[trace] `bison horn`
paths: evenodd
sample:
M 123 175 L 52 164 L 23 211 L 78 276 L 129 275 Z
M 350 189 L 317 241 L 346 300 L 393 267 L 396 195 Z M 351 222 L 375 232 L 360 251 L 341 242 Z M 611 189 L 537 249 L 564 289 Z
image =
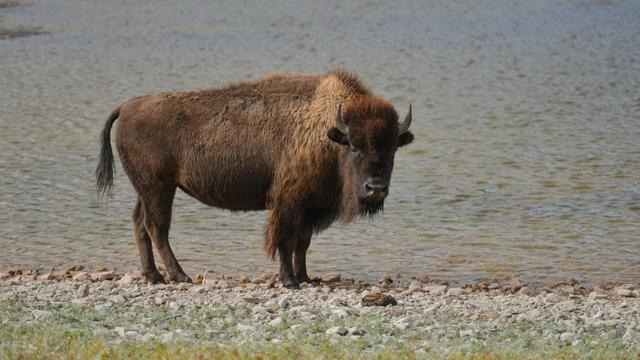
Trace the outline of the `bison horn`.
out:
M 398 125 L 399 132 L 399 136 L 405 133 L 409 128 L 411 124 L 412 118 L 412 107 L 410 104 L 408 113 L 406 116 L 404 121 Z
M 336 126 L 341 133 L 346 134 L 348 133 L 348 127 L 344 122 L 341 115 L 341 108 L 342 104 L 338 103 L 337 107 L 336 116 Z

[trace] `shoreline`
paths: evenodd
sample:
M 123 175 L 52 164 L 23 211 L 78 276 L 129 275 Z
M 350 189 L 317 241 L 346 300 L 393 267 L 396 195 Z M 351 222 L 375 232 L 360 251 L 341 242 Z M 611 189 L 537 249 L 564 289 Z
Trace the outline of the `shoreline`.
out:
M 422 286 L 433 290 L 437 296 L 442 288 L 446 292 L 449 288 L 462 289 L 464 293 L 473 293 L 493 290 L 505 294 L 518 294 L 532 296 L 541 294 L 556 293 L 562 295 L 587 295 L 595 293 L 608 297 L 640 297 L 640 283 L 631 283 L 604 281 L 586 284 L 572 279 L 564 281 L 522 283 L 518 278 L 502 279 L 495 278 L 491 281 L 465 282 L 433 279 L 426 274 L 405 276 L 398 273 L 393 276 L 386 274 L 376 281 L 367 281 L 344 276 L 337 272 L 329 272 L 320 275 L 311 273 L 310 277 L 315 284 L 301 284 L 302 288 L 323 285 L 344 289 L 348 288 L 361 291 L 369 289 L 373 286 L 385 291 L 390 291 L 398 293 Z M 46 272 L 41 268 L 20 268 L 12 267 L 0 272 L 0 281 L 16 281 L 21 282 L 38 280 L 84 282 L 114 281 L 128 283 L 148 283 L 137 270 L 120 272 L 106 267 L 96 267 L 91 271 L 83 265 L 64 264 L 58 268 L 54 267 Z M 194 285 L 206 285 L 207 279 L 225 281 L 229 287 L 244 287 L 251 283 L 266 288 L 280 287 L 277 273 L 266 272 L 251 276 L 241 272 L 236 275 L 211 271 L 202 273 L 197 273 L 192 279 Z M 166 277 L 166 271 L 159 266 L 160 273 Z
M 493 358 L 546 358 L 550 357 L 583 358 L 636 357 L 640 355 L 640 286 L 630 284 L 605 288 L 566 284 L 553 287 L 536 287 L 520 284 L 502 286 L 498 284 L 444 285 L 425 279 L 406 282 L 383 278 L 377 285 L 343 278 L 337 274 L 326 274 L 316 286 L 306 285 L 299 291 L 283 289 L 273 273 L 252 278 L 209 273 L 193 279 L 201 284 L 171 284 L 151 285 L 135 274 L 110 271 L 87 272 L 73 269 L 64 274 L 4 274 L 0 285 L 0 357 L 17 358 L 22 356 L 54 353 L 63 358 L 72 353 L 85 357 L 119 354 L 129 358 L 132 350 L 138 358 L 163 356 L 185 358 L 200 356 L 284 358 L 295 358 L 305 354 L 310 357 L 391 358 L 414 358 L 486 356 Z M 72 337 L 65 346 L 47 341 L 57 333 Z

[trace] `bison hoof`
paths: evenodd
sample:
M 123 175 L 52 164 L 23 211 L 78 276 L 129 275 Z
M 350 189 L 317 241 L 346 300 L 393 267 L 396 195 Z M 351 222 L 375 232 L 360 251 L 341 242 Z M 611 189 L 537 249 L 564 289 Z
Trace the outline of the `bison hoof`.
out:
M 171 282 L 182 283 L 193 283 L 192 279 L 190 277 L 183 273 L 178 273 L 170 275 L 170 280 Z
M 298 282 L 293 280 L 283 280 L 282 283 L 285 288 L 293 290 L 300 290 L 300 286 Z
M 299 283 L 308 283 L 314 285 L 315 285 L 319 282 L 315 282 L 307 275 L 303 275 L 301 276 L 297 276 L 297 279 Z
M 165 284 L 166 282 L 163 276 L 156 270 L 155 272 L 143 272 L 144 277 L 151 283 L 154 284 Z

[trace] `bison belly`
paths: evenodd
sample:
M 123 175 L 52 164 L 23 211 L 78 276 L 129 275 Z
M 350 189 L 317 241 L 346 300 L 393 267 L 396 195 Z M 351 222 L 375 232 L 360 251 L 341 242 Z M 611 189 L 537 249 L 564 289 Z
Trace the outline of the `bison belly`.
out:
M 187 193 L 207 205 L 233 210 L 262 210 L 266 209 L 267 196 L 273 175 L 270 164 L 266 161 L 264 153 L 241 151 L 244 149 L 230 148 L 196 148 L 186 154 L 179 166 L 178 186 Z

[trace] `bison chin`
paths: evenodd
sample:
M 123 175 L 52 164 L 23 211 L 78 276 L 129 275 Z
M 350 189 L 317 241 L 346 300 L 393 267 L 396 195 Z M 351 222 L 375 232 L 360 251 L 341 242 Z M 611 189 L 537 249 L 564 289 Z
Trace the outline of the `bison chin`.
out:
M 384 204 L 384 200 L 375 201 L 363 199 L 359 201 L 359 210 L 361 218 L 372 218 L 379 213 L 383 211 Z

